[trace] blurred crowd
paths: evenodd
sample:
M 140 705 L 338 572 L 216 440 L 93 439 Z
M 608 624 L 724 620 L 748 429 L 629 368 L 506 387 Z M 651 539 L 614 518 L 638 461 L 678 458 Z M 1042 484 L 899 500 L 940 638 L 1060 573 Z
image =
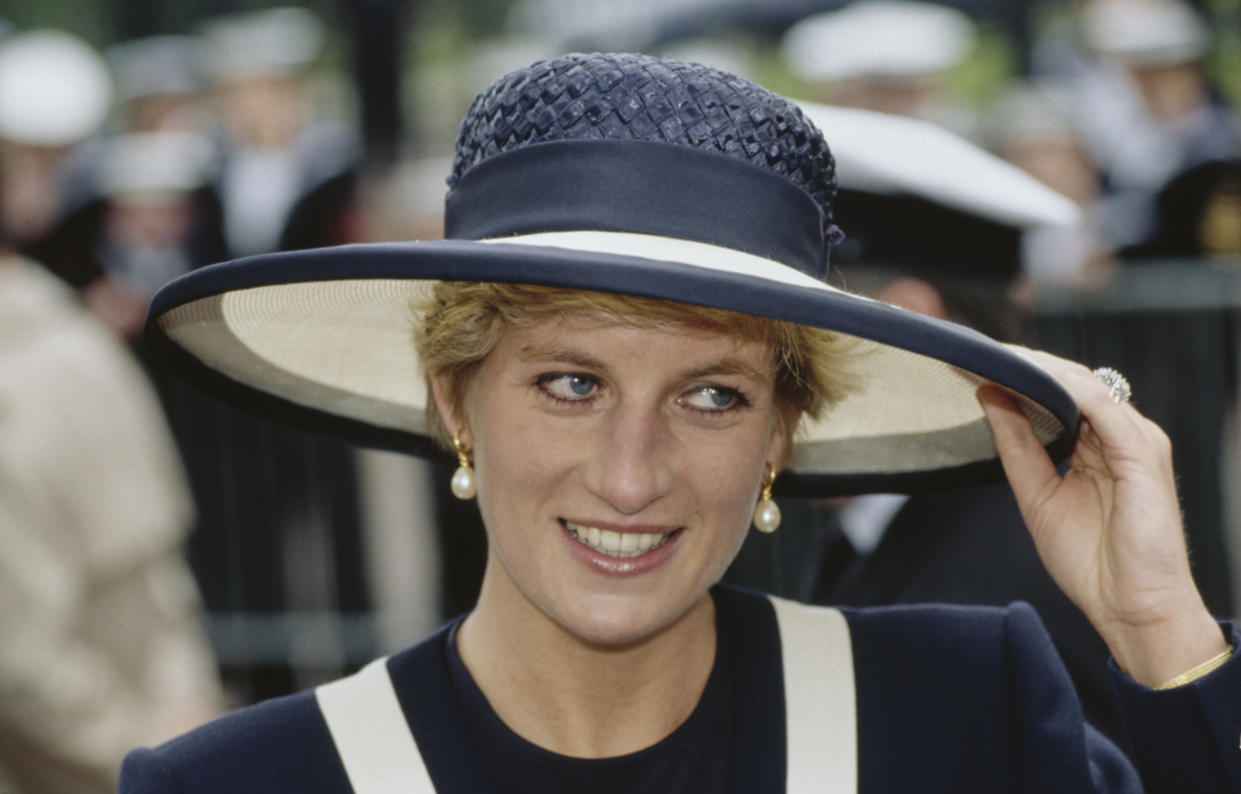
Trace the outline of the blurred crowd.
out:
M 102 55 L 62 31 L 10 31 L 0 72 L 0 208 L 0 228 L 8 241 L 64 279 L 109 326 L 134 339 L 151 293 L 167 280 L 204 263 L 269 251 L 414 233 L 433 236 L 440 186 L 424 176 L 411 189 L 358 181 L 364 154 L 355 123 L 316 106 L 311 80 L 327 36 L 323 23 L 303 8 L 277 8 L 208 20 L 192 35 L 167 35 L 121 43 Z M 1200 9 L 1179 0 L 1077 0 L 1033 39 L 1025 74 L 1001 75 L 985 96 L 966 96 L 955 78 L 993 30 L 950 6 L 896 0 L 863 0 L 805 18 L 765 45 L 807 100 L 909 116 L 934 122 L 1002 156 L 1066 196 L 1082 209 L 1080 221 L 1028 230 L 1022 272 L 1035 283 L 1075 286 L 1098 284 L 1116 258 L 1181 257 L 1238 253 L 1241 237 L 1236 222 L 1241 122 L 1211 77 L 1212 28 Z M 652 44 L 664 52 L 716 61 L 730 70 L 756 72 L 754 49 L 695 41 Z M 422 194 L 419 218 L 393 227 L 393 189 L 401 202 Z M 420 144 L 421 151 L 447 151 L 447 140 Z M 492 64 L 504 59 L 481 51 L 477 59 Z
M 983 145 L 1073 200 L 1082 210 L 1081 220 L 1070 226 L 1034 228 L 1025 236 L 1023 270 L 1033 282 L 1085 287 L 1100 282 L 1115 259 L 1238 254 L 1237 197 L 1241 139 L 1237 111 L 1224 98 L 1209 69 L 1213 43 L 1208 20 L 1193 5 L 1169 0 L 1084 0 L 1071 4 L 1064 24 L 1052 25 L 1032 43 L 1029 74 L 1008 81 L 985 102 L 970 102 L 952 87 L 950 76 L 974 51 L 979 28 L 964 13 L 941 6 L 883 2 L 874 0 L 804 20 L 787 33 L 782 50 L 792 70 L 823 89 L 823 98 L 834 103 L 917 117 L 938 123 Z
M 420 549 L 439 548 L 446 565 L 482 565 L 477 547 L 454 552 L 451 537 L 411 539 L 400 530 L 431 496 L 375 484 L 425 476 L 407 464 L 312 445 L 202 405 L 142 369 L 141 329 L 147 305 L 162 284 L 206 264 L 259 253 L 340 243 L 438 236 L 450 140 L 417 140 L 377 158 L 350 114 L 365 98 L 323 104 L 314 86 L 334 30 L 304 8 L 278 7 L 204 20 L 192 31 L 122 42 L 101 51 L 63 30 L 0 28 L 0 307 L 0 584 L 4 636 L 0 657 L 0 791 L 108 791 L 123 749 L 158 740 L 216 712 L 226 701 L 199 618 L 200 600 L 183 558 L 189 532 L 243 521 L 218 505 L 251 488 L 280 489 L 282 503 L 257 524 L 299 555 L 326 481 L 343 490 L 353 512 L 389 529 L 360 543 L 358 519 L 336 528 L 325 558 L 352 559 L 372 588 L 361 609 L 421 599 L 426 617 L 395 631 L 392 644 L 414 637 L 462 604 L 441 591 L 410 589 L 405 574 Z M 1042 290 L 1100 290 L 1118 270 L 1145 260 L 1241 258 L 1241 118 L 1211 75 L 1216 28 L 1203 8 L 1177 0 L 1074 0 L 1035 31 L 1025 68 L 990 77 L 995 87 L 979 97 L 962 91 L 957 78 L 996 30 L 950 6 L 897 0 L 856 0 L 738 46 L 735 37 L 662 41 L 650 48 L 796 87 L 806 102 L 876 111 L 924 122 L 993 153 L 1056 192 L 1041 212 L 1006 212 L 1001 196 L 970 198 L 970 190 L 929 193 L 879 173 L 922 166 L 897 157 L 850 142 L 850 116 L 822 116 L 829 145 L 840 137 L 842 261 L 927 268 L 930 249 L 955 287 L 930 308 L 906 280 L 884 279 L 885 298 L 1019 340 L 1005 301 L 1028 302 Z M 515 38 L 469 48 L 446 72 L 489 74 L 564 47 Z M 224 488 L 187 449 L 189 435 L 218 449 L 210 465 L 239 467 Z M 977 186 L 991 177 L 964 166 L 938 183 Z M 410 497 L 392 505 L 370 497 L 380 490 Z M 302 579 L 294 568 L 283 573 L 292 589 Z M 1002 194 L 1008 175 L 986 183 Z M 201 558 L 223 566 L 226 553 Z

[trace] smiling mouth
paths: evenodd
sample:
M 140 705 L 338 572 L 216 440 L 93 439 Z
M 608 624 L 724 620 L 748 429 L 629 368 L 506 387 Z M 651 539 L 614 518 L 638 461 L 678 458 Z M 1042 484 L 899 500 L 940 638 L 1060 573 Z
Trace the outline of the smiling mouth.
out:
M 632 558 L 640 556 L 667 543 L 675 531 L 665 534 L 620 532 L 581 525 L 562 519 L 562 524 L 577 541 L 602 554 L 617 558 Z

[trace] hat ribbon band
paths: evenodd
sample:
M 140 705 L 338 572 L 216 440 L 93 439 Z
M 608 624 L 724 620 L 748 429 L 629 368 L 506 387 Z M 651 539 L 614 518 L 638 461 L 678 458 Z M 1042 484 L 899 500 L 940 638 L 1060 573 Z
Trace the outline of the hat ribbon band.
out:
M 808 193 L 783 176 L 729 156 L 662 142 L 619 140 L 571 140 L 531 144 L 490 157 L 467 170 L 446 197 L 445 237 L 459 239 L 494 239 L 516 235 L 563 231 L 615 231 L 671 237 L 722 246 L 786 264 L 819 279 L 826 274 L 827 256 L 822 209 Z

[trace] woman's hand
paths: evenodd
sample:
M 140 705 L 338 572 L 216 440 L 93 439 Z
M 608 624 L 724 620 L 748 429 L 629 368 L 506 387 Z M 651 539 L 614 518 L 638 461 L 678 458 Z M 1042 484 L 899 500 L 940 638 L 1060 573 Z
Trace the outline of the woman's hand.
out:
M 985 386 L 977 393 L 991 427 L 1004 469 L 1044 565 L 1057 584 L 1084 613 L 1104 639 L 1120 667 L 1142 684 L 1154 687 L 1227 649 L 1221 632 L 1207 610 L 1192 580 L 1171 464 L 1171 445 L 1161 429 L 1128 404 L 1113 401 L 1106 386 L 1083 366 L 1040 352 L 1018 349 L 1019 353 L 1049 373 L 1064 386 L 1080 407 L 1083 422 L 1066 474 L 1061 478 L 1018 406 L 997 386 Z

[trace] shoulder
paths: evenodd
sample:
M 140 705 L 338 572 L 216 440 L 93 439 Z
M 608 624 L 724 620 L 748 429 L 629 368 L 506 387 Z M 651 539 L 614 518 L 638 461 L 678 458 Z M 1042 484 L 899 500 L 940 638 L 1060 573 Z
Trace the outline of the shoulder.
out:
M 1005 607 L 922 605 L 841 610 L 849 624 L 858 704 L 858 725 L 865 776 L 897 786 L 887 776 L 916 758 L 913 768 L 938 767 L 946 780 L 970 781 L 981 790 L 1010 790 L 1025 783 L 1033 790 L 1086 790 L 1101 772 L 1122 783 L 1116 790 L 1131 790 L 1134 775 L 1117 750 L 1088 727 L 1068 673 L 1033 607 L 1019 601 Z
M 1012 648 L 1021 648 L 1029 652 L 1044 650 L 1055 656 L 1049 637 L 1036 611 L 1026 602 L 1014 602 L 1004 607 L 945 604 L 922 604 L 840 609 L 849 624 L 853 641 L 867 651 L 912 653 L 919 656 L 930 654 L 964 655 L 968 657 L 1006 655 Z
M 813 653 L 814 661 L 831 666 L 839 650 L 803 641 L 798 632 L 825 631 L 837 642 L 848 642 L 846 657 L 852 661 L 860 778 L 868 791 L 906 790 L 923 782 L 910 779 L 909 770 L 935 769 L 939 787 L 932 790 L 1015 790 L 1033 780 L 1033 790 L 1084 790 L 1090 786 L 1094 765 L 1104 764 L 1124 780 L 1132 774 L 1106 743 L 1089 733 L 1067 674 L 1033 608 L 1021 602 L 998 608 L 933 604 L 862 608 L 813 607 L 729 589 L 723 599 L 734 616 L 738 604 L 749 610 L 748 638 L 770 632 L 780 655 Z M 783 695 L 790 702 L 802 697 L 795 691 Z
M 126 410 L 139 411 L 160 416 L 158 402 L 138 362 L 121 340 L 86 310 L 71 292 L 42 266 L 21 258 L 0 258 L 0 357 L 6 373 L 13 376 L 0 383 L 6 411 L 17 409 L 35 420 L 53 415 L 61 421 L 75 419 L 76 413 L 68 410 L 90 403 L 93 410 L 84 412 L 95 425 L 101 399 L 116 404 L 106 406 L 113 413 Z
M 1002 607 L 931 604 L 840 610 L 848 623 L 859 698 L 884 713 L 919 703 L 934 708 L 968 708 L 1011 714 L 1023 710 L 1033 698 L 1056 702 L 1073 721 L 1082 722 L 1080 708 L 1066 669 L 1038 615 L 1029 604 L 1018 602 Z
M 811 620 L 830 621 L 842 616 L 847 624 L 855 657 L 891 656 L 898 660 L 966 659 L 977 665 L 995 665 L 1014 653 L 1032 655 L 1038 659 L 1059 664 L 1059 658 L 1036 611 L 1026 602 L 1015 602 L 1004 607 L 939 604 L 915 604 L 861 608 L 812 606 L 732 586 L 719 585 L 712 592 L 717 604 L 745 631 L 777 630 L 772 639 L 779 640 L 776 613 L 793 611 Z
M 134 750 L 127 756 L 122 770 L 119 791 L 123 794 L 146 792 L 266 792 L 275 791 L 324 792 L 347 792 L 351 790 L 312 690 L 246 707 L 206 724 L 159 747 Z
M 352 790 L 315 689 L 270 700 L 231 713 L 156 748 L 134 750 L 126 757 L 121 775 L 119 794 L 200 794 L 256 794 L 277 791 L 296 791 L 300 794 L 334 794 Z M 464 729 L 452 732 L 445 729 L 454 713 L 450 688 L 441 661 L 444 639 L 454 621 L 415 645 L 394 655 L 385 662 L 400 710 L 412 726 L 424 756 L 444 753 L 450 756 L 455 744 L 464 743 Z M 450 732 L 455 741 L 436 738 Z
M 817 624 L 829 632 L 845 623 L 859 694 L 873 689 L 886 691 L 885 701 L 900 697 L 924 697 L 923 692 L 949 693 L 956 687 L 978 696 L 1007 700 L 1013 693 L 1009 680 L 1016 675 L 1032 678 L 1036 684 L 1046 680 L 1067 686 L 1067 672 L 1034 608 L 1021 601 L 1002 607 L 926 604 L 855 608 L 811 606 L 723 585 L 713 591 L 716 600 L 742 632 L 755 640 L 755 646 L 781 645 L 784 653 L 797 652 L 804 644 L 780 633 L 814 631 Z

